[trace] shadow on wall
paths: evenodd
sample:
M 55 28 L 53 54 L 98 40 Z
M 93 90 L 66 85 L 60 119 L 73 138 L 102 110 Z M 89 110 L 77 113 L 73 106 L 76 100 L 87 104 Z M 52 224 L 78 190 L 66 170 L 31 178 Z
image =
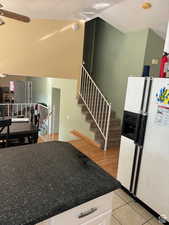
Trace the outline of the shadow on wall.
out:
M 125 34 L 121 32 L 98 17 L 97 19 L 88 22 L 88 24 L 85 39 L 86 46 L 90 46 L 90 54 L 84 51 L 84 59 L 86 63 L 86 67 L 90 68 L 90 72 L 93 78 L 105 96 L 109 99 L 112 104 L 112 108 L 116 113 L 118 118 L 122 118 L 123 111 L 124 105 L 126 88 L 127 84 L 127 80 L 129 76 L 141 76 L 142 74 L 144 65 L 151 65 L 150 75 L 158 76 L 159 72 L 159 60 L 157 65 L 152 65 L 152 59 L 160 59 L 162 55 L 164 43 L 164 40 L 151 30 L 150 29 L 146 29 L 134 32 L 130 32 Z M 95 33 L 91 32 L 91 27 L 94 27 Z

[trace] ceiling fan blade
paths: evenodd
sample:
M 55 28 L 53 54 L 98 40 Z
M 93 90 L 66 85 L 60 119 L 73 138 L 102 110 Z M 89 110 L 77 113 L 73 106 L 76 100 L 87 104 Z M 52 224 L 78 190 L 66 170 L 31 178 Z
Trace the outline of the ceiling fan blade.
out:
M 26 16 L 20 14 L 5 10 L 1 9 L 0 10 L 0 15 L 3 16 L 13 19 L 18 20 L 24 22 L 30 22 L 30 18 Z

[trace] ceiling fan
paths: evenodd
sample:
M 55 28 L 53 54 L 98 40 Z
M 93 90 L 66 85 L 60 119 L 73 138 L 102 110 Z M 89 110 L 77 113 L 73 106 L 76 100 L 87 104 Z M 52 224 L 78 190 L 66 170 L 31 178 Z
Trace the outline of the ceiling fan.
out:
M 1 3 L 0 6 L 0 16 L 8 17 L 9 18 L 23 22 L 27 23 L 31 21 L 32 20 L 28 17 L 14 12 L 2 9 L 3 5 Z M 0 25 L 6 24 L 5 23 L 1 18 L 0 23 Z

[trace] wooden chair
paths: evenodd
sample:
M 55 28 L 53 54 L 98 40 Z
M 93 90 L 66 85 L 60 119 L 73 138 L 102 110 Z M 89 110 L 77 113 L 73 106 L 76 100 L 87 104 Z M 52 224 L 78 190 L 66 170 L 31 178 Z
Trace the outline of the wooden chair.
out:
M 34 107 L 36 108 L 32 107 L 31 110 L 31 116 L 30 120 L 32 124 L 32 127 L 33 125 L 38 132 L 39 131 L 40 115 L 38 111 L 38 104 Z M 35 137 L 30 136 L 29 138 L 28 136 L 28 143 L 30 144 L 37 143 L 38 139 L 38 133 L 37 131 L 36 135 L 33 136 Z
M 33 135 L 35 136 L 29 136 L 28 139 L 28 144 L 34 144 L 38 142 L 38 137 L 39 127 L 39 123 L 40 115 L 39 114 L 37 115 L 33 115 L 33 119 L 31 121 L 32 127 L 33 125 L 36 130 L 37 130 L 36 134 Z
M 11 119 L 7 119 L 5 120 L 0 120 L 0 142 L 1 140 L 0 145 L 2 147 L 7 147 L 9 142 L 9 138 L 10 130 L 9 128 L 11 124 Z

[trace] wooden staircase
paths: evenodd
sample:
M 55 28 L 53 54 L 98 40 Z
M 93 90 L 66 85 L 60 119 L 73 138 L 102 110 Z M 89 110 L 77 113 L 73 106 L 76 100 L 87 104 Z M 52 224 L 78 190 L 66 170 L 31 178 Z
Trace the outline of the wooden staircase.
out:
M 116 115 L 114 111 L 111 111 L 110 120 L 108 137 L 107 148 L 119 147 L 120 143 L 121 130 L 120 121 L 120 120 L 116 118 Z M 85 119 L 90 125 L 90 129 L 95 135 L 95 142 L 99 145 L 101 149 L 105 149 L 104 148 L 105 141 L 101 133 L 91 115 L 81 97 L 79 95 L 78 99 L 78 103 L 81 107 L 81 112 L 85 115 Z M 104 118 L 100 118 L 99 117 L 100 121 L 103 119 L 104 121 Z

